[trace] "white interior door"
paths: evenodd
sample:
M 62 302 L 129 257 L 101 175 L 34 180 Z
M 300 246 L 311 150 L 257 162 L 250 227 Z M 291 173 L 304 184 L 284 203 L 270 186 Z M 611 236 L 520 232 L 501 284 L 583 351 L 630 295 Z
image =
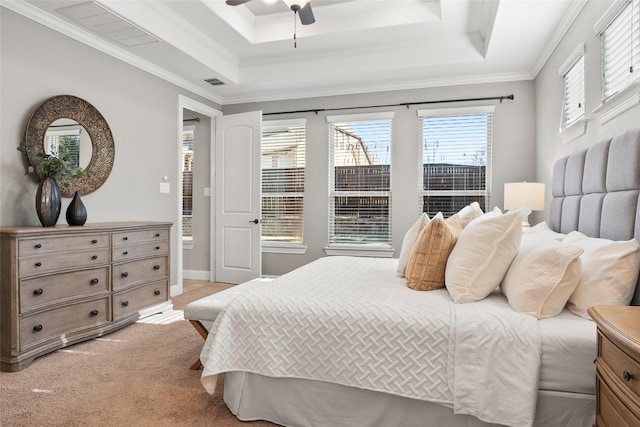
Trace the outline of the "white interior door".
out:
M 262 115 L 260 111 L 217 117 L 216 122 L 216 156 L 215 165 L 216 187 L 215 207 L 216 215 L 215 225 L 216 247 L 216 281 L 230 283 L 241 283 L 259 277 L 261 273 L 261 164 L 261 129 Z

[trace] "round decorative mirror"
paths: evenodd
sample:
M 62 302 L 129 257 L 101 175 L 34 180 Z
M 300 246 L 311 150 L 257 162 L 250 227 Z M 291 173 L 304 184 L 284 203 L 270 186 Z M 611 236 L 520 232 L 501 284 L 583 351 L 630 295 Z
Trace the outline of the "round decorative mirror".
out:
M 34 168 L 40 160 L 35 153 L 54 154 L 58 152 L 58 145 L 62 140 L 76 163 L 76 167 L 81 167 L 87 172 L 87 176 L 70 179 L 67 186 L 61 186 L 60 191 L 63 196 L 70 197 L 78 190 L 83 196 L 98 189 L 107 179 L 112 169 L 115 155 L 115 148 L 113 138 L 109 127 L 105 119 L 93 105 L 78 97 L 67 95 L 62 95 L 49 98 L 38 107 L 29 120 L 26 131 L 25 140 L 29 161 Z

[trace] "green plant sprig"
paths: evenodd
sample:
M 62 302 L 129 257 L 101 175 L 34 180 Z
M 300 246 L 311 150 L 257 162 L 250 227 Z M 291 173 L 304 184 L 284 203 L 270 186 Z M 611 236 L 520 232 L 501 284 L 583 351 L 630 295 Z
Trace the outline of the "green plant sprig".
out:
M 16 149 L 28 155 L 33 154 L 39 161 L 36 167 L 30 164 L 27 169 L 24 175 L 32 175 L 40 181 L 47 178 L 54 178 L 63 186 L 68 187 L 70 179 L 88 176 L 87 172 L 80 167 L 76 168 L 72 165 L 71 158 L 67 149 L 63 146 L 61 146 L 58 153 L 49 154 L 42 152 L 33 152 L 28 149 L 25 142 L 21 142 Z

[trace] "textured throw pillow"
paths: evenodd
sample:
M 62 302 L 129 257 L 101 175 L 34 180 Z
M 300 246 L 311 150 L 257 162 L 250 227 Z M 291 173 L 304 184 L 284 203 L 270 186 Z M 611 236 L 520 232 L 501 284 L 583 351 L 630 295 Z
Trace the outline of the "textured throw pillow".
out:
M 518 250 L 522 234 L 522 223 L 530 213 L 530 209 L 522 208 L 511 210 L 504 214 L 499 214 L 495 211 L 484 215 L 472 221 L 461 233 L 457 243 L 450 255 L 446 266 L 445 283 L 451 297 L 455 302 L 460 303 L 478 301 L 483 299 L 491 293 L 501 282 Z
M 405 277 L 406 267 L 414 244 L 419 234 L 425 226 L 429 223 L 430 219 L 426 213 L 423 213 L 407 232 L 404 237 L 397 265 L 397 273 L 398 277 Z
M 582 262 L 582 270 L 580 279 L 577 287 L 568 300 L 567 307 L 573 313 L 588 319 L 587 309 L 593 305 L 628 305 L 632 300 L 639 273 L 640 263 L 640 245 L 636 239 L 625 241 L 616 241 L 600 238 L 591 238 L 579 232 L 575 231 L 568 234 L 562 243 L 579 246 L 585 250 L 581 256 Z
M 420 233 L 413 247 L 406 271 L 406 278 L 407 286 L 416 290 L 432 290 L 444 287 L 445 267 L 450 253 L 456 243 L 462 229 L 459 219 L 455 215 L 444 221 L 442 213 L 438 213 Z
M 518 252 L 508 270 L 501 285 L 502 292 L 506 296 L 511 307 L 516 311 L 531 315 L 539 319 L 556 316 L 563 310 L 570 296 L 577 286 L 580 278 L 581 268 L 580 255 L 585 251 L 576 245 L 565 245 L 547 236 L 543 237 L 530 233 L 522 235 L 522 241 Z

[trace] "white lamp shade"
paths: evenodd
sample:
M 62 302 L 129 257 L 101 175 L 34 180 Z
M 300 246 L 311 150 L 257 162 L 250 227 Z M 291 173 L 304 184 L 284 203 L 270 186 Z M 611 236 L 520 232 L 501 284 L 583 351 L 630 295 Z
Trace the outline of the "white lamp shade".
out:
M 545 188 L 545 183 L 523 182 L 517 182 L 515 183 L 505 183 L 504 188 L 504 208 L 505 210 L 522 207 L 526 207 L 534 211 L 544 210 Z

